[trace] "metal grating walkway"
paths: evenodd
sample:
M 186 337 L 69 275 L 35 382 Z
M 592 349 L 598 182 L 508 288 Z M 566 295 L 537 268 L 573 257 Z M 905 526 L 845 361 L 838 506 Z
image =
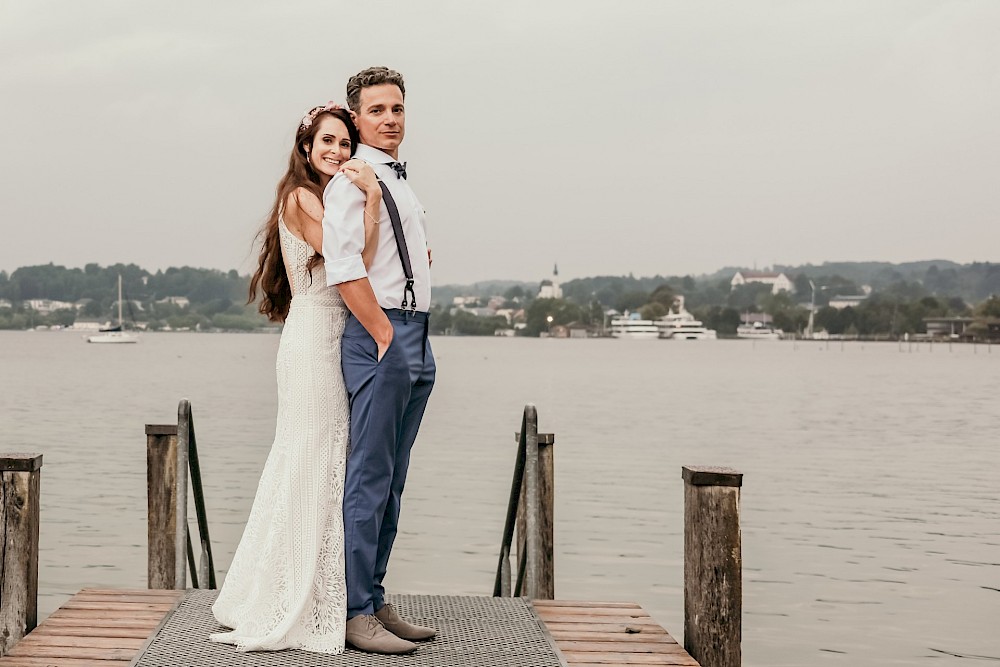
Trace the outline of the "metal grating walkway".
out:
M 528 600 L 521 598 L 496 598 L 492 597 L 391 595 L 388 600 L 393 603 L 405 618 L 438 628 L 438 637 L 429 642 L 421 642 L 417 651 L 409 656 L 378 656 L 348 649 L 343 655 L 333 656 L 297 651 L 239 653 L 232 646 L 210 642 L 207 635 L 224 630 L 212 616 L 210 608 L 218 591 L 194 590 L 168 618 L 131 664 L 135 667 L 153 667 L 200 666 L 223 667 L 333 666 L 374 667 L 382 666 L 403 667 L 430 665 L 437 667 L 561 667 L 565 665 Z

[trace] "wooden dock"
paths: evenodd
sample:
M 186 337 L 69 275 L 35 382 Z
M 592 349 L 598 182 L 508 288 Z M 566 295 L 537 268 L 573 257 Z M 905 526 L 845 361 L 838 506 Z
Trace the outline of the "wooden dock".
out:
M 184 597 L 186 591 L 84 589 L 78 593 L 14 646 L 10 653 L 0 659 L 0 667 L 126 667 L 133 661 Z M 535 611 L 568 667 L 592 667 L 674 665 L 697 667 L 698 663 L 659 625 L 638 604 L 621 602 L 539 601 L 533 601 Z M 397 667 L 422 664 L 419 651 L 412 656 L 390 658 Z
M 742 554 L 739 519 L 741 472 L 712 466 L 684 466 L 684 647 L 635 603 L 554 600 L 554 435 L 538 433 L 535 407 L 526 405 L 517 437 L 519 445 L 492 596 L 394 595 L 390 599 L 404 615 L 439 629 L 439 635 L 410 656 L 375 656 L 351 650 L 338 657 L 297 652 L 245 653 L 208 641 L 209 634 L 223 630 L 210 612 L 217 590 L 189 401 L 181 400 L 177 425 L 147 425 L 148 531 L 149 538 L 148 589 L 83 589 L 36 628 L 41 454 L 0 454 L 0 524 L 5 538 L 0 560 L 0 667 L 152 667 L 210 665 L 214 667 L 278 667 L 283 665 L 486 667 L 594 667 L 662 665 L 737 667 L 741 664 Z M 197 567 L 187 516 L 187 477 L 191 477 L 202 557 Z M 511 563 L 511 547 L 517 545 L 517 558 Z
M 126 667 L 154 633 L 161 623 L 184 596 L 185 591 L 134 589 L 83 589 L 22 639 L 0 661 L 1 667 Z

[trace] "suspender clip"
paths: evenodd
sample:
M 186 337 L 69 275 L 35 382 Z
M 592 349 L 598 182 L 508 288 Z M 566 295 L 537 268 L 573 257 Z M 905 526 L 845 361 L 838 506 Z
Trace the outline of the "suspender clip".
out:
M 409 308 L 411 312 L 416 312 L 417 307 L 414 289 L 413 290 L 414 279 L 408 278 L 404 287 L 404 292 L 401 305 L 401 309 L 405 310 Z

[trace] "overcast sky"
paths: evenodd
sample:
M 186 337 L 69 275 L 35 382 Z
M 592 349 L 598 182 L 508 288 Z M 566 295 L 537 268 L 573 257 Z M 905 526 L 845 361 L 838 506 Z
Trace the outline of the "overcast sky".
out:
M 314 104 L 343 99 L 346 78 L 368 65 L 385 64 L 403 72 L 407 85 L 407 138 L 401 150 L 413 185 L 427 209 L 437 283 L 546 278 L 557 261 L 563 279 L 602 274 L 701 274 L 729 265 L 941 258 L 962 261 L 1000 261 L 1000 1 L 674 1 L 336 2 L 0 0 L 0 270 L 51 262 L 74 267 L 131 261 L 151 270 L 183 265 L 249 271 L 253 235 L 269 208 L 301 114 Z

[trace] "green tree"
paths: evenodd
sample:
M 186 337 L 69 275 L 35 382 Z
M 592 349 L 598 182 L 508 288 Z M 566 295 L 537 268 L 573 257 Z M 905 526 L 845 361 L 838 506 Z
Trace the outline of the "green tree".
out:
M 506 318 L 501 316 L 485 317 L 477 316 L 467 311 L 457 311 L 453 318 L 451 326 L 451 333 L 457 335 L 467 335 L 492 336 L 497 329 L 505 329 L 509 328 Z
M 994 295 L 989 298 L 977 306 L 974 311 L 976 316 L 991 318 L 1000 318 L 1000 295 Z
M 756 309 L 761 298 L 771 293 L 772 287 L 766 284 L 753 282 L 755 283 L 748 283 L 738 286 L 730 292 L 726 300 L 726 305 L 741 311 Z
M 641 318 L 649 320 L 656 320 L 667 314 L 668 308 L 661 303 L 653 301 L 643 306 L 639 310 Z
M 436 304 L 431 308 L 429 322 L 429 331 L 433 334 L 442 334 L 446 333 L 450 330 L 452 323 L 452 318 L 449 309 L 441 306 L 440 304 Z
M 89 318 L 97 318 L 102 316 L 106 312 L 100 301 L 95 299 L 92 299 L 86 302 L 81 310 L 82 315 Z
M 665 307 L 665 309 L 670 309 L 672 306 L 676 297 L 675 291 L 673 289 L 669 284 L 664 283 L 657 287 L 649 296 L 649 303 L 657 303 Z
M 526 298 L 525 290 L 518 284 L 507 289 L 503 295 L 506 301 L 511 302 L 517 302 L 522 301 Z
M 737 328 L 741 321 L 741 313 L 734 308 L 715 305 L 716 306 L 704 306 L 693 309 L 692 313 L 697 319 L 701 320 L 706 327 L 715 330 L 719 336 L 735 336 Z
M 650 298 L 650 294 L 642 291 L 631 291 L 620 294 L 616 299 L 614 307 L 621 312 L 638 310 L 642 306 L 649 302 Z

